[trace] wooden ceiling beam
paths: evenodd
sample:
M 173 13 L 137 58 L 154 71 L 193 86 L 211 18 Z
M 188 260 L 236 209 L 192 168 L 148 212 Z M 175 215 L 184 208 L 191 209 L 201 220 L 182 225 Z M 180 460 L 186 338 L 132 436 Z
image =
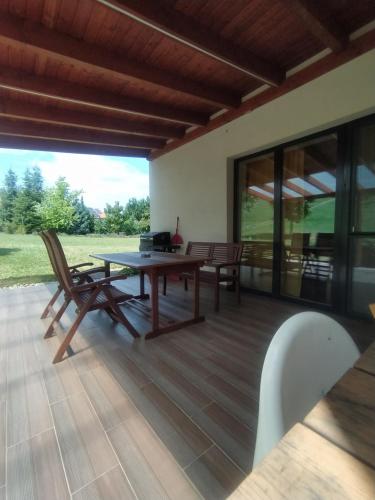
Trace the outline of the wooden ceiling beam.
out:
M 152 124 L 135 122 L 120 118 L 106 115 L 66 109 L 60 107 L 46 106 L 42 106 L 21 101 L 0 98 L 0 116 L 9 118 L 56 125 L 75 127 L 79 129 L 85 129 L 116 133 L 121 134 L 126 133 L 144 136 L 167 138 L 183 138 L 185 131 L 184 127 L 175 127 L 163 124 Z
M 327 47 L 336 52 L 343 50 L 348 42 L 348 37 L 343 31 L 337 23 L 327 16 L 322 15 L 321 8 L 316 4 L 314 0 L 282 0 L 283 4 L 288 6 L 293 12 L 297 14 L 309 31 Z
M 82 129 L 78 131 L 74 128 L 41 124 L 32 124 L 28 122 L 11 121 L 2 119 L 0 122 L 0 135 L 9 135 L 13 137 L 24 137 L 46 139 L 61 140 L 107 146 L 122 147 L 132 147 L 144 149 L 161 149 L 165 144 L 165 140 L 154 138 L 141 137 L 136 135 L 114 134 L 103 132 Z
M 35 53 L 50 57 L 63 63 L 72 64 L 85 70 L 95 70 L 108 75 L 129 80 L 152 84 L 169 90 L 176 91 L 192 96 L 219 107 L 228 109 L 239 106 L 241 102 L 240 96 L 235 94 L 230 90 L 213 87 L 202 82 L 197 82 L 142 63 L 127 59 L 123 54 L 115 53 L 106 49 L 74 38 L 68 35 L 57 32 L 38 23 L 2 13 L 0 17 L 0 41 L 14 47 L 29 47 Z
M 254 96 L 243 102 L 239 109 L 232 110 L 227 112 L 210 120 L 207 126 L 195 129 L 185 135 L 183 139 L 171 141 L 161 150 L 151 154 L 151 160 L 154 160 L 169 152 L 202 136 L 211 131 L 223 126 L 231 121 L 252 111 L 296 89 L 301 87 L 311 81 L 365 53 L 370 50 L 375 48 L 375 29 L 373 29 L 350 42 L 344 50 L 338 53 L 332 53 L 304 68 L 289 77 L 280 87 L 274 88 L 270 88 Z M 329 174 L 334 175 L 334 173 L 331 169 Z
M 112 156 L 148 158 L 151 150 L 135 148 L 125 148 L 83 143 L 77 143 L 66 141 L 59 141 L 48 139 L 41 139 L 21 137 L 14 137 L 0 134 L 0 148 L 5 148 L 29 150 L 44 151 L 71 153 Z
M 247 51 L 228 40 L 213 32 L 193 19 L 172 8 L 162 5 L 154 0 L 96 0 L 100 3 L 145 25 L 173 39 L 238 70 L 256 79 L 273 86 L 279 85 L 285 79 L 285 72 L 280 68 Z
M 168 106 L 133 98 L 91 87 L 84 87 L 84 86 L 56 79 L 33 75 L 11 69 L 7 67 L 0 66 L 0 88 L 3 88 L 56 100 L 84 105 L 91 108 L 103 109 L 159 119 L 190 125 L 205 125 L 208 121 L 208 116 L 204 114 L 179 108 L 172 108 Z

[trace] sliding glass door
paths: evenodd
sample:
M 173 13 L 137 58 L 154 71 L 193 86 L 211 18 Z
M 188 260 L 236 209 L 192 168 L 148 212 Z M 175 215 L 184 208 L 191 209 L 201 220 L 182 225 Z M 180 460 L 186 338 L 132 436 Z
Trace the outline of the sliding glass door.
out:
M 258 290 L 271 292 L 273 279 L 273 244 L 274 222 L 274 193 L 275 167 L 274 154 L 270 153 L 240 162 L 238 169 L 238 196 L 239 200 L 238 223 L 240 240 L 244 243 L 243 264 L 241 272 L 241 284 L 246 287 Z
M 351 221 L 349 235 L 349 257 L 350 281 L 348 297 L 348 307 L 351 312 L 363 314 L 368 314 L 368 304 L 375 302 L 375 124 L 360 126 L 355 132 L 353 144 Z
M 237 202 L 235 239 L 244 243 L 244 252 L 241 283 L 244 287 L 276 296 L 311 303 L 356 315 L 369 316 L 369 304 L 375 302 L 375 115 L 346 124 L 330 131 L 275 148 L 237 161 L 236 171 L 237 179 L 236 186 Z
M 282 201 L 282 242 L 280 294 L 326 304 L 330 304 L 332 299 L 333 258 L 334 249 L 337 146 L 337 138 L 335 133 L 284 149 L 283 158 Z

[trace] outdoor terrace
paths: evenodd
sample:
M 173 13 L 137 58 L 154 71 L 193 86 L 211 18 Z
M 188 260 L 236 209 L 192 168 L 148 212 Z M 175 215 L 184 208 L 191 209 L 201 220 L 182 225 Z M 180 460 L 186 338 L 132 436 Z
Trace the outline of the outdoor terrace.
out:
M 226 498 L 241 482 L 251 469 L 256 430 L 259 383 L 263 359 L 272 336 L 283 321 L 306 307 L 255 295 L 243 294 L 241 307 L 236 304 L 234 294 L 223 292 L 221 313 L 213 314 L 212 290 L 202 286 L 201 302 L 206 322 L 146 342 L 142 339 L 134 341 L 122 326 L 113 324 L 106 314 L 94 312 L 87 315 L 73 340 L 71 357 L 53 366 L 51 361 L 58 344 L 58 338 L 42 339 L 47 322 L 38 319 L 56 285 L 49 284 L 17 289 L 0 290 L 0 424 L 0 499 L 24 499 L 62 499 L 179 498 Z M 191 296 L 183 291 L 182 283 L 169 283 L 167 297 L 160 296 L 161 313 L 180 316 L 190 308 Z M 372 324 L 339 317 L 363 351 L 373 341 L 375 332 Z M 140 331 L 147 331 L 147 310 L 143 307 L 125 306 L 128 317 Z M 138 280 L 135 276 L 122 283 L 127 290 L 138 292 Z M 74 313 L 72 307 L 64 317 L 58 335 L 69 325 Z

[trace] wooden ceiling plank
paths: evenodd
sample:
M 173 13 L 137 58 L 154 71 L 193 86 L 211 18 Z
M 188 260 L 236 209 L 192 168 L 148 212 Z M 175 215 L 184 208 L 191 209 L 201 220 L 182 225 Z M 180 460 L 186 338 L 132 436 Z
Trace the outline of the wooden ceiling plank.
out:
M 92 108 L 103 109 L 159 119 L 190 125 L 205 125 L 208 121 L 208 116 L 204 114 L 179 108 L 172 108 L 168 106 L 132 98 L 94 88 L 63 81 L 53 78 L 32 75 L 2 66 L 0 68 L 0 88 L 10 89 L 19 92 L 41 96 L 53 100 L 69 102 L 86 106 Z
M 0 134 L 0 148 L 7 148 L 28 150 L 45 151 L 72 153 L 98 155 L 130 157 L 135 157 L 148 158 L 151 151 L 147 149 L 131 148 L 125 148 L 83 143 L 78 143 L 66 141 L 59 141 L 47 139 L 41 139 L 22 137 L 14 137 Z
M 120 134 L 114 134 L 89 130 L 83 130 L 77 131 L 76 129 L 68 127 L 54 127 L 50 125 L 40 124 L 32 124 L 29 122 L 23 123 L 19 121 L 11 121 L 2 119 L 0 122 L 0 135 L 22 136 L 25 137 L 46 139 L 63 140 L 74 142 L 80 142 L 119 147 L 134 147 L 144 149 L 159 149 L 165 145 L 165 140 L 154 138 L 140 137 L 140 136 Z
M 297 14 L 309 31 L 327 47 L 336 52 L 343 50 L 348 42 L 348 38 L 344 33 L 340 26 L 330 18 L 322 15 L 321 8 L 314 1 L 308 0 L 283 0 L 283 4 L 288 6 L 293 12 Z
M 117 117 L 94 113 L 65 109 L 60 107 L 42 106 L 20 101 L 2 98 L 0 101 L 0 116 L 22 120 L 66 126 L 121 134 L 126 133 L 144 136 L 167 138 L 182 138 L 186 130 L 182 127 L 175 127 L 163 124 L 153 124 L 136 122 Z
M 36 53 L 45 57 L 46 55 L 56 60 L 90 70 L 94 69 L 116 77 L 125 77 L 130 80 L 150 83 L 169 90 L 181 92 L 222 108 L 233 108 L 239 106 L 241 102 L 240 96 L 234 94 L 231 90 L 218 88 L 207 85 L 203 82 L 198 82 L 137 62 L 128 59 L 124 56 L 93 44 L 85 42 L 45 27 L 41 24 L 3 13 L 0 17 L 0 41 L 16 47 L 29 47 Z
M 207 27 L 203 26 L 193 19 L 173 9 L 152 0 L 96 0 L 96 1 L 149 27 L 171 38 L 234 68 L 256 79 L 273 86 L 279 85 L 285 79 L 285 71 L 270 63 L 225 39 L 216 33 L 211 32 Z
M 275 99 L 292 91 L 363 54 L 370 50 L 375 48 L 375 28 L 350 42 L 344 50 L 338 53 L 332 53 L 306 67 L 289 77 L 280 87 L 274 88 L 270 88 L 254 96 L 243 102 L 240 108 L 229 111 L 211 120 L 207 126 L 195 129 L 189 133 L 185 134 L 184 138 L 171 141 L 161 150 L 151 154 L 149 159 L 154 160 L 161 156 L 214 130 L 270 102 Z M 329 172 L 334 175 L 332 171 Z

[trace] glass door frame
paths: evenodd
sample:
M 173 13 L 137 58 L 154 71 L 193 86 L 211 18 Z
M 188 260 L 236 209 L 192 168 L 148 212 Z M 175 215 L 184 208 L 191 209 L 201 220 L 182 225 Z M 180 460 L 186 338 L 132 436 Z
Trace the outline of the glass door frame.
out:
M 354 204 L 354 186 L 353 182 L 354 168 L 353 141 L 355 130 L 361 125 L 375 123 L 375 114 L 333 127 L 263 150 L 234 160 L 234 182 L 233 241 L 238 241 L 239 229 L 239 163 L 261 155 L 273 153 L 275 164 L 274 207 L 273 278 L 272 292 L 262 291 L 247 287 L 243 290 L 263 295 L 272 296 L 286 301 L 313 306 L 318 309 L 329 310 L 343 314 L 362 317 L 349 311 L 351 285 L 351 241 L 354 236 L 375 236 L 375 233 L 351 234 L 351 215 Z M 282 192 L 283 170 L 283 149 L 331 134 L 337 134 L 337 158 L 336 181 L 335 221 L 333 259 L 334 265 L 332 283 L 332 304 L 325 304 L 295 297 L 291 297 L 281 294 L 282 237 Z
M 354 126 L 349 130 L 350 152 L 350 160 L 347 174 L 349 187 L 347 195 L 349 203 L 348 204 L 349 209 L 347 216 L 346 234 L 347 238 L 346 258 L 347 262 L 347 280 L 346 293 L 344 299 L 344 309 L 350 316 L 355 317 L 363 318 L 362 314 L 356 312 L 351 309 L 352 298 L 353 268 L 352 264 L 354 255 L 354 241 L 363 238 L 375 238 L 375 231 L 364 231 L 356 230 L 354 221 L 355 207 L 356 183 L 356 160 L 357 154 L 355 141 L 355 137 L 361 127 L 375 125 L 375 115 L 371 115 L 353 122 Z

